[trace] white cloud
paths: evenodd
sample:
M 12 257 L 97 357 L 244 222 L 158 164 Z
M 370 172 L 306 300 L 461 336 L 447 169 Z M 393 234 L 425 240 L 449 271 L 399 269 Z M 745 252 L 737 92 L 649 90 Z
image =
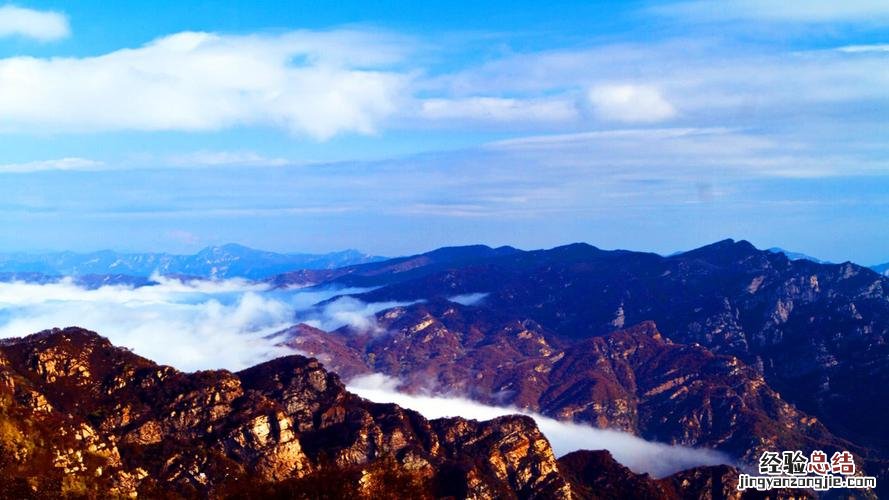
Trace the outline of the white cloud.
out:
M 68 157 L 59 159 L 37 161 L 17 163 L 0 164 L 0 173 L 28 173 L 41 171 L 56 170 L 70 171 L 77 170 L 99 170 L 104 168 L 105 164 L 99 161 L 76 157 Z
M 431 84 L 440 92 L 462 95 L 470 94 L 543 96 L 569 94 L 575 89 L 583 102 L 588 102 L 593 116 L 628 123 L 648 123 L 681 115 L 683 122 L 699 127 L 731 125 L 761 129 L 781 129 L 798 134 L 820 132 L 836 126 L 836 116 L 847 116 L 853 108 L 857 119 L 841 128 L 852 137 L 865 137 L 875 132 L 860 130 L 869 126 L 881 127 L 887 85 L 886 60 L 878 45 L 858 49 L 857 58 L 836 50 L 782 50 L 773 46 L 721 42 L 717 39 L 689 37 L 649 43 L 613 43 L 578 49 L 562 49 L 514 54 L 437 78 Z
M 587 94 L 597 116 L 605 120 L 632 123 L 649 123 L 663 121 L 674 117 L 677 113 L 673 105 L 667 101 L 656 87 L 646 85 L 626 84 L 607 84 L 592 87 Z
M 840 47 L 837 50 L 841 52 L 850 53 L 863 53 L 874 52 L 878 53 L 885 52 L 889 52 L 889 44 L 871 44 L 867 45 L 852 45 Z
M 42 41 L 51 41 L 66 38 L 70 33 L 68 20 L 65 15 L 57 12 L 33 10 L 12 5 L 5 5 L 0 8 L 0 37 L 18 36 L 30 38 Z
M 681 470 L 703 465 L 730 464 L 734 462 L 727 456 L 715 450 L 676 446 L 647 441 L 627 433 L 597 428 L 587 425 L 564 422 L 515 408 L 489 406 L 464 398 L 404 394 L 397 391 L 398 381 L 380 374 L 374 374 L 353 378 L 347 385 L 348 390 L 372 401 L 383 403 L 394 403 L 417 411 L 428 418 L 459 417 L 482 420 L 492 419 L 502 415 L 521 414 L 531 416 L 551 444 L 557 457 L 581 449 L 595 450 L 608 449 L 616 460 L 637 473 L 648 473 L 657 478 L 666 476 Z
M 635 129 L 620 129 L 602 130 L 587 132 L 533 136 L 502 140 L 491 143 L 487 147 L 503 149 L 517 149 L 566 146 L 581 144 L 597 141 L 654 141 L 681 138 L 731 134 L 733 130 L 722 128 L 639 128 Z
M 724 1 L 697 0 L 659 6 L 651 9 L 656 12 L 695 19 L 714 20 L 759 20 L 789 22 L 820 23 L 831 22 L 871 22 L 889 19 L 889 3 L 883 0 L 783 0 L 779 2 L 768 0 L 730 0 Z
M 263 155 L 253 151 L 197 151 L 158 158 L 152 156 L 138 157 L 131 160 L 108 163 L 101 161 L 77 157 L 70 157 L 47 160 L 0 164 L 0 173 L 29 173 L 47 171 L 98 171 L 125 170 L 131 168 L 145 168 L 154 169 L 177 168 L 230 167 L 236 166 L 247 167 L 278 167 L 298 164 L 298 162 L 284 158 Z
M 213 167 L 216 166 L 283 166 L 296 163 L 284 158 L 266 156 L 253 151 L 197 151 L 191 153 L 176 155 L 170 157 L 167 162 L 174 166 L 188 167 L 203 166 Z
M 433 120 L 458 120 L 463 119 L 477 121 L 504 122 L 567 122 L 578 118 L 577 110 L 572 102 L 561 100 L 521 99 L 490 97 L 469 97 L 471 98 L 449 99 L 438 98 L 423 100 L 421 108 L 421 116 Z
M 478 304 L 484 300 L 490 293 L 470 293 L 468 294 L 462 294 L 454 296 L 448 298 L 449 301 L 457 303 L 466 306 L 472 306 Z
M 67 280 L 49 284 L 0 283 L 0 338 L 25 335 L 53 327 L 79 326 L 99 332 L 117 345 L 131 348 L 137 353 L 153 360 L 187 370 L 221 368 L 240 369 L 277 356 L 291 353 L 264 337 L 289 326 L 293 311 L 286 301 L 262 295 L 263 287 L 236 280 L 217 282 L 201 281 L 183 282 L 158 278 L 160 285 L 135 288 L 124 286 L 105 286 L 89 291 Z
M 317 32 L 299 31 L 277 35 L 227 36 L 208 33 L 186 32 L 161 38 L 139 48 L 123 49 L 96 57 L 76 58 L 49 58 L 15 57 L 0 60 L 0 127 L 11 131 L 39 126 L 62 131 L 137 130 L 210 131 L 238 125 L 260 125 L 281 127 L 322 140 L 343 132 L 374 133 L 381 122 L 395 112 L 410 76 L 388 68 L 402 60 L 406 46 L 385 35 L 352 31 Z
M 199 280 L 183 281 L 154 276 L 155 285 L 142 287 L 110 286 L 88 289 L 74 283 L 71 279 L 45 284 L 18 282 L 0 283 L 0 338 L 18 337 L 55 327 L 77 326 L 89 329 L 109 338 L 116 345 L 131 348 L 138 354 L 158 362 L 186 370 L 211 369 L 242 369 L 273 358 L 295 353 L 290 349 L 279 346 L 274 334 L 293 325 L 297 314 L 311 309 L 314 304 L 341 293 L 360 293 L 368 289 L 308 289 L 276 290 L 265 284 L 258 284 L 239 279 L 216 281 Z M 375 307 L 368 303 L 367 312 Z
M 383 333 L 376 321 L 375 314 L 380 311 L 396 307 L 413 304 L 417 302 L 397 302 L 393 301 L 374 303 L 366 303 L 353 297 L 344 296 L 305 313 L 300 317 L 300 321 L 319 329 L 330 331 L 346 326 L 357 332 Z

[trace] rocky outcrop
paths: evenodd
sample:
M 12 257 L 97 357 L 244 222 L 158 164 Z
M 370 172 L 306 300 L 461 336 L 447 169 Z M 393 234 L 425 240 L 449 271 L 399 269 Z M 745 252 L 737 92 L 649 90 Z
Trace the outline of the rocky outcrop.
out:
M 440 496 L 445 493 L 470 498 L 570 498 L 570 488 L 561 476 L 550 446 L 530 418 L 517 416 L 482 422 L 455 419 L 427 420 L 415 412 L 395 406 L 371 403 L 347 392 L 337 376 L 324 370 L 317 361 L 299 356 L 280 358 L 238 373 L 209 371 L 187 374 L 143 359 L 91 332 L 74 328 L 45 332 L 21 339 L 4 340 L 0 345 L 0 497 L 106 496 L 235 496 L 299 483 L 306 492 L 335 476 L 349 479 L 355 497 L 373 497 L 376 489 L 414 488 L 418 498 Z

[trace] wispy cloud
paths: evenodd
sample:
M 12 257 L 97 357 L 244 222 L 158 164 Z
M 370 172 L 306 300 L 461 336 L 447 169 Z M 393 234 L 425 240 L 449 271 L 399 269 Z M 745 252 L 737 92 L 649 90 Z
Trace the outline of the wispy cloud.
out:
M 0 164 L 0 174 L 5 173 L 27 173 L 58 170 L 63 171 L 83 170 L 87 171 L 100 170 L 106 168 L 106 164 L 103 162 L 84 158 L 72 157 L 67 158 L 17 163 Z
M 171 166 L 188 167 L 200 167 L 205 166 L 209 167 L 222 166 L 282 166 L 295 164 L 296 162 L 283 158 L 266 156 L 253 151 L 209 151 L 205 150 L 171 156 L 163 163 Z
M 483 302 L 485 298 L 490 294 L 488 293 L 471 293 L 467 294 L 462 294 L 453 296 L 448 298 L 449 301 L 457 303 L 466 306 L 473 306 Z
M 748 20 L 815 23 L 842 22 L 857 22 L 872 23 L 876 20 L 889 20 L 889 4 L 881 0 L 786 0 L 779 2 L 767 0 L 728 0 L 718 1 L 697 0 L 656 6 L 652 11 L 671 15 L 700 20 Z
M 348 327 L 355 332 L 376 334 L 383 333 L 376 320 L 375 314 L 386 309 L 408 305 L 417 302 L 394 302 L 396 301 L 373 303 L 366 303 L 352 297 L 342 297 L 333 301 L 303 312 L 299 316 L 299 321 L 320 329 L 330 331 L 344 327 Z
M 841 52 L 852 53 L 865 53 L 874 52 L 878 53 L 889 52 L 889 44 L 866 44 L 864 45 L 851 45 L 839 47 L 837 50 Z
M 701 128 L 659 128 L 603 130 L 591 132 L 534 136 L 494 142 L 486 147 L 508 157 L 522 157 L 524 162 L 544 164 L 550 169 L 558 168 L 595 171 L 599 177 L 597 182 L 636 180 L 675 182 L 691 182 L 705 174 L 710 175 L 717 174 L 721 180 L 770 177 L 816 177 L 851 174 L 853 171 L 833 158 L 818 158 L 808 147 L 780 141 L 748 131 L 716 127 Z M 859 163 L 859 173 L 886 166 L 878 163 Z
M 8 4 L 0 7 L 0 37 L 18 36 L 43 41 L 52 41 L 67 38 L 70 34 L 70 29 L 67 17 L 59 12 L 35 10 Z
M 856 107 L 856 128 L 878 125 L 886 109 L 885 89 L 889 82 L 884 70 L 885 59 L 876 46 L 857 49 L 856 58 L 843 51 L 817 49 L 807 50 L 786 50 L 772 45 L 740 44 L 725 39 L 691 35 L 651 42 L 609 43 L 585 47 L 519 53 L 491 59 L 482 64 L 439 76 L 430 82 L 438 92 L 459 94 L 512 95 L 516 99 L 555 99 L 588 103 L 591 113 L 582 122 L 590 126 L 605 126 L 611 121 L 652 122 L 670 119 L 683 126 L 748 126 L 766 130 L 815 131 L 816 127 L 835 126 L 837 116 L 850 116 L 850 106 L 870 102 L 870 114 Z
M 434 120 L 463 120 L 489 122 L 511 122 L 518 121 L 526 123 L 545 122 L 571 122 L 580 117 L 574 102 L 554 99 L 522 99 L 491 97 L 472 97 L 456 99 L 428 99 L 422 102 L 420 113 L 422 117 Z

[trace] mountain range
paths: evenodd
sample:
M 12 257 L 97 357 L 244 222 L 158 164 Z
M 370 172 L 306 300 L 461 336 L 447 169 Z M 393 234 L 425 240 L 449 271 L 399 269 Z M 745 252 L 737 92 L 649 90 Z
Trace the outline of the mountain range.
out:
M 646 498 L 670 500 L 681 498 L 756 498 L 736 491 L 738 470 L 728 466 L 700 467 L 657 480 L 630 472 L 603 451 L 575 452 L 558 460 L 531 418 L 511 415 L 483 422 L 455 418 L 431 420 L 395 405 L 370 403 L 346 391 L 338 376 L 325 370 L 316 360 L 297 356 L 283 357 L 239 372 L 209 371 L 186 374 L 140 357 L 89 331 L 70 328 L 0 341 L 0 498 L 281 498 L 314 499 L 548 498 L 559 499 Z M 806 492 L 788 492 L 805 499 Z
M 731 466 L 703 467 L 657 479 L 631 472 L 606 453 L 588 449 L 557 458 L 532 419 L 516 416 L 481 422 L 458 419 L 430 420 L 395 405 L 373 404 L 347 392 L 341 380 L 374 373 L 393 378 L 402 392 L 466 397 L 485 404 L 513 407 L 561 420 L 620 430 L 657 442 L 721 450 L 742 468 L 754 468 L 762 451 L 851 451 L 862 474 L 878 476 L 878 491 L 852 493 L 874 499 L 889 478 L 889 278 L 852 263 L 820 263 L 754 247 L 746 241 L 726 240 L 671 256 L 623 250 L 604 250 L 582 243 L 535 251 L 477 246 L 442 248 L 428 253 L 333 268 L 289 270 L 263 279 L 270 286 L 365 290 L 317 303 L 319 311 L 342 300 L 387 305 L 362 325 L 324 330 L 299 322 L 272 337 L 300 353 L 238 372 L 208 371 L 189 374 L 145 360 L 91 332 L 73 328 L 0 341 L 0 452 L 0 477 L 22 478 L 3 484 L 5 496 L 41 497 L 62 492 L 107 495 L 312 498 L 311 492 L 337 487 L 343 496 L 375 498 L 417 492 L 416 497 L 501 498 L 750 498 L 733 489 L 739 471 Z
M 164 253 L 121 253 L 108 250 L 88 253 L 63 252 L 47 253 L 14 253 L 0 254 L 0 277 L 38 280 L 61 276 L 82 277 L 95 277 L 91 281 L 101 282 L 109 280 L 102 277 L 118 277 L 110 281 L 139 283 L 138 278 L 147 278 L 154 274 L 186 276 L 199 278 L 218 279 L 232 278 L 261 279 L 295 269 L 327 269 L 384 260 L 382 257 L 367 255 L 355 250 L 347 250 L 324 254 L 292 253 L 277 253 L 258 250 L 235 244 L 208 247 L 193 255 L 180 255 Z
M 669 257 L 649 253 L 601 250 L 583 243 L 528 253 L 510 248 L 464 247 L 336 270 L 290 273 L 276 277 L 272 282 L 376 287 L 352 298 L 368 302 L 392 302 L 409 304 L 376 313 L 377 332 L 357 332 L 348 327 L 327 333 L 302 324 L 288 331 L 290 346 L 320 358 L 343 375 L 379 372 L 401 380 L 403 391 L 456 391 L 484 402 L 519 406 L 557 418 L 619 428 L 648 438 L 671 443 L 718 448 L 750 464 L 765 449 L 847 449 L 855 453 L 867 471 L 885 478 L 889 467 L 889 428 L 884 424 L 889 411 L 889 281 L 872 270 L 850 263 L 824 264 L 757 249 L 747 242 L 727 240 Z

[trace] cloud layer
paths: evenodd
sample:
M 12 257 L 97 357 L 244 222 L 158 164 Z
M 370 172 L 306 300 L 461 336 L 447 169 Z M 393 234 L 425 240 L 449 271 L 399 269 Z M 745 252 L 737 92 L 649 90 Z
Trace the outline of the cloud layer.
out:
M 144 357 L 185 370 L 226 368 L 233 370 L 242 369 L 275 357 L 292 354 L 293 350 L 278 346 L 279 340 L 273 334 L 293 325 L 299 316 L 310 316 L 323 326 L 335 328 L 349 324 L 357 328 L 372 326 L 371 314 L 387 305 L 360 303 L 353 299 L 346 305 L 338 301 L 318 311 L 312 305 L 341 293 L 360 292 L 367 289 L 315 289 L 272 290 L 269 286 L 240 280 L 210 281 L 182 281 L 155 276 L 156 285 L 142 287 L 106 286 L 90 289 L 79 286 L 69 279 L 47 284 L 18 282 L 0 283 L 0 338 L 22 336 L 55 327 L 80 326 L 97 332 L 109 338 L 114 344 L 130 348 Z
M 106 286 L 92 290 L 82 288 L 67 280 L 52 284 L 0 283 L 0 337 L 22 336 L 53 327 L 79 326 L 96 331 L 117 345 L 131 348 L 138 354 L 158 362 L 186 370 L 221 368 L 240 369 L 276 356 L 289 354 L 288 350 L 276 347 L 266 336 L 290 325 L 292 309 L 286 301 L 262 295 L 262 288 L 239 281 L 185 283 L 173 280 L 162 280 L 159 285 L 134 288 L 123 286 Z
M 281 127 L 299 135 L 325 139 L 342 132 L 375 133 L 381 121 L 394 113 L 409 76 L 385 68 L 401 59 L 401 49 L 384 35 L 350 31 L 320 32 L 299 31 L 276 35 L 229 36 L 189 31 L 161 38 L 136 49 L 123 49 L 96 57 L 39 59 L 30 57 L 15 57 L 0 60 L 0 127 L 16 130 L 40 127 L 65 131 L 139 130 L 148 131 L 211 131 L 241 125 Z
M 361 332 L 382 333 L 375 316 L 377 312 L 396 307 L 408 305 L 415 302 L 394 302 L 366 303 L 352 297 L 342 297 L 306 311 L 299 315 L 299 321 L 316 328 L 328 331 L 332 331 L 347 325 L 352 330 Z M 347 293 L 361 293 L 353 289 Z
M 213 281 L 182 281 L 154 276 L 156 285 L 142 287 L 110 286 L 88 289 L 76 285 L 69 279 L 47 284 L 17 282 L 0 284 L 0 338 L 22 336 L 53 327 L 79 326 L 93 330 L 107 337 L 116 345 L 130 348 L 139 355 L 186 371 L 224 368 L 236 371 L 276 357 L 293 354 L 294 350 L 279 346 L 280 339 L 273 335 L 300 319 L 311 318 L 316 325 L 332 329 L 344 326 L 377 332 L 372 313 L 398 305 L 393 303 L 363 303 L 352 298 L 342 298 L 319 306 L 314 305 L 343 293 L 360 293 L 362 289 L 317 289 L 272 290 L 268 286 L 239 280 Z M 407 395 L 396 392 L 397 380 L 377 374 L 354 379 L 348 385 L 350 390 L 373 401 L 392 402 L 419 411 L 428 417 L 459 416 L 466 418 L 487 419 L 506 414 L 525 413 L 534 418 L 559 456 L 577 449 L 609 449 L 617 460 L 637 472 L 647 472 L 659 477 L 690 467 L 730 462 L 729 458 L 717 452 L 648 442 L 628 434 L 559 421 L 511 408 L 490 407 L 462 398 Z M 482 293 L 461 298 L 477 301 L 483 298 Z
M 637 473 L 648 473 L 657 478 L 663 477 L 681 470 L 703 465 L 732 464 L 732 460 L 724 454 L 713 450 L 676 446 L 647 441 L 629 434 L 617 431 L 600 429 L 585 425 L 558 421 L 547 417 L 513 408 L 487 406 L 465 398 L 413 395 L 396 392 L 398 381 L 380 374 L 374 374 L 355 378 L 346 385 L 349 390 L 369 400 L 382 403 L 395 403 L 403 407 L 416 410 L 428 418 L 455 417 L 483 420 L 511 414 L 524 414 L 533 417 L 541 430 L 550 442 L 557 457 L 581 449 L 595 450 L 608 449 L 616 460 Z

